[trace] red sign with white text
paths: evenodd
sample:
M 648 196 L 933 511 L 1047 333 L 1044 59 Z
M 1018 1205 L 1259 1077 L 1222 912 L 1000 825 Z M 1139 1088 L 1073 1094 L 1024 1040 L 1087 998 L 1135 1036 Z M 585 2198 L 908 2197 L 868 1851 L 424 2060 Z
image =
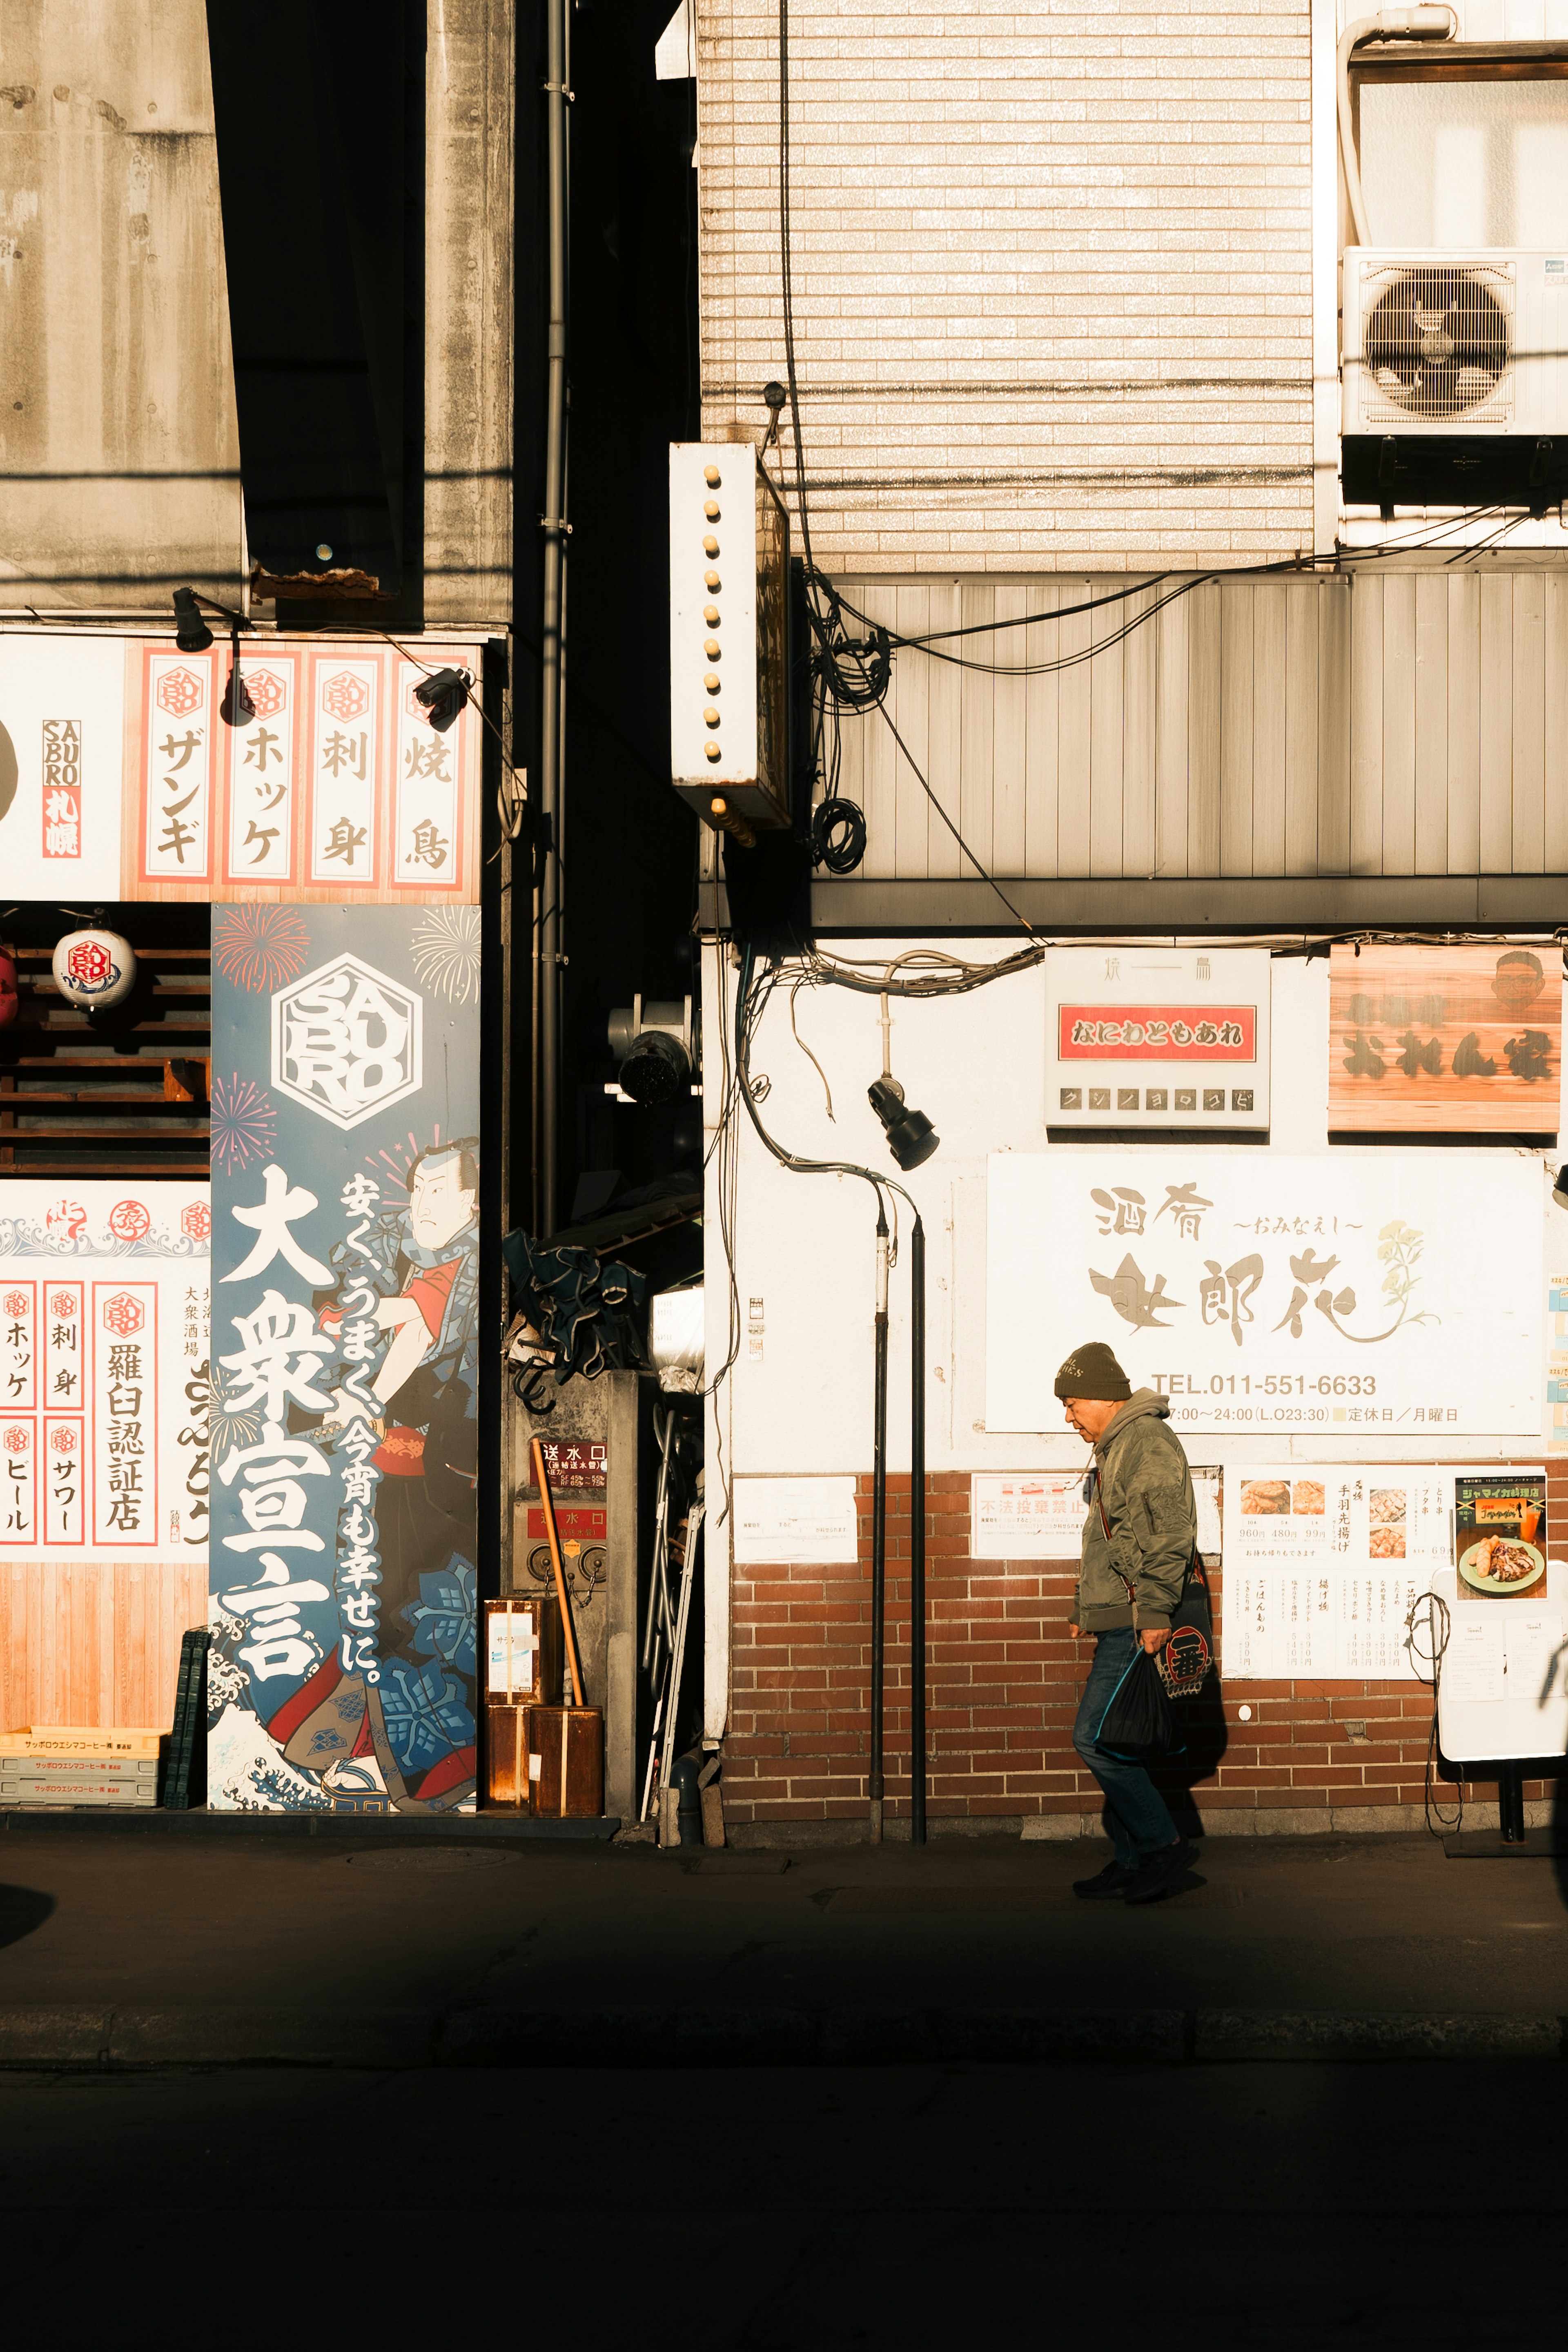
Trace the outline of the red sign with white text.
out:
M 1061 1061 L 1191 1062 L 1247 1064 L 1255 1061 L 1257 1051 L 1257 1009 L 1254 1005 L 1062 1004 L 1058 1007 L 1059 1031 L 1058 1058 Z

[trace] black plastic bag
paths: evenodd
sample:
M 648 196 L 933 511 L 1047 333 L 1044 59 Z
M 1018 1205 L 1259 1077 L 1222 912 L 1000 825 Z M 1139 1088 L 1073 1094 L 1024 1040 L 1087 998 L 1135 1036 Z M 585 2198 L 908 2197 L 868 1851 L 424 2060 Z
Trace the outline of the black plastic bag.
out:
M 1113 1691 L 1093 1736 L 1097 1744 L 1117 1757 L 1129 1760 L 1145 1760 L 1180 1750 L 1184 1744 L 1176 1738 L 1175 1717 L 1155 1655 L 1145 1650 L 1140 1640 L 1129 1664 Z

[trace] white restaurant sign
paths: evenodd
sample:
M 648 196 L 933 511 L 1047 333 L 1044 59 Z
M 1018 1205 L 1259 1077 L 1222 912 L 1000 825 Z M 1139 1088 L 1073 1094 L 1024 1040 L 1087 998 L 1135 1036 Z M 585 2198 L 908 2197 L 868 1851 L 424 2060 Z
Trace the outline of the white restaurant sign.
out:
M 997 1154 L 988 1160 L 987 1425 L 995 1432 L 1055 1430 L 1062 1412 L 1051 1391 L 1056 1367 L 1077 1344 L 1102 1339 L 1114 1349 L 1133 1382 L 1169 1395 L 1176 1431 L 1379 1439 L 1437 1454 L 1461 1434 L 1537 1433 L 1542 1414 L 1543 1172 L 1535 1157 L 1498 1152 L 1345 1150 L 1310 1157 L 1174 1148 L 1102 1152 L 1064 1147 L 1046 1154 Z
M 209 1188 L 204 1181 L 8 1181 L 0 1205 L 0 1559 L 141 1563 L 205 1562 L 208 1528 Z
M 280 636 L 259 631 L 240 637 L 238 689 L 228 635 L 198 653 L 183 653 L 171 639 L 0 628 L 0 843 L 10 891 L 26 899 L 183 898 L 204 901 L 329 899 L 343 903 L 467 904 L 478 900 L 479 709 L 472 700 L 445 732 L 433 728 L 414 692 L 430 668 L 449 665 L 479 676 L 479 644 L 422 640 L 417 662 L 389 641 Z
M 1046 952 L 1046 1111 L 1050 1128 L 1218 1130 L 1267 1129 L 1270 1123 L 1270 957 L 1268 950 L 1189 950 L 1152 941 L 1105 947 L 1052 948 Z

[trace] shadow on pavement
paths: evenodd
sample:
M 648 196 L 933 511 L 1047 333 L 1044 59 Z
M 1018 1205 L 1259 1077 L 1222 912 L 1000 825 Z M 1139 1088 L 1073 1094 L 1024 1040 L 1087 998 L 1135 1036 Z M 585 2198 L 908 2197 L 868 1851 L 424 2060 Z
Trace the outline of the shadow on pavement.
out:
M 57 1907 L 54 1896 L 31 1888 L 0 1883 L 0 1948 L 18 1942 L 33 1933 L 47 1920 Z

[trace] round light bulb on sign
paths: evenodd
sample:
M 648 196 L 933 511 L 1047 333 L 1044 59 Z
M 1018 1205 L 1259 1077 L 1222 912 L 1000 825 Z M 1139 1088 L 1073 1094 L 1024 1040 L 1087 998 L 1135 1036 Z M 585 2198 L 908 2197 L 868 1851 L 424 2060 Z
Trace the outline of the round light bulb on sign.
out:
M 57 944 L 52 960 L 53 976 L 63 999 L 76 1009 L 89 1012 L 106 1011 L 122 1003 L 135 983 L 138 962 L 131 944 L 121 934 L 96 926 L 68 933 Z

